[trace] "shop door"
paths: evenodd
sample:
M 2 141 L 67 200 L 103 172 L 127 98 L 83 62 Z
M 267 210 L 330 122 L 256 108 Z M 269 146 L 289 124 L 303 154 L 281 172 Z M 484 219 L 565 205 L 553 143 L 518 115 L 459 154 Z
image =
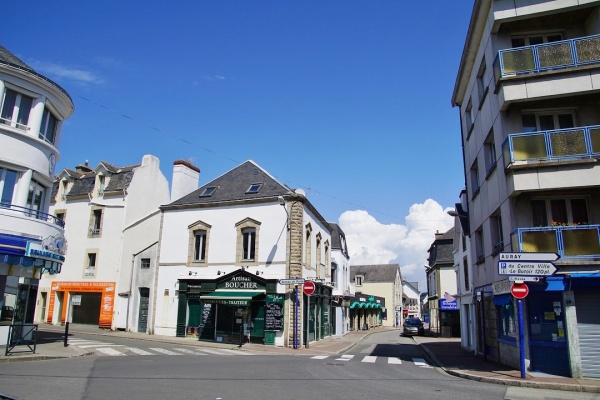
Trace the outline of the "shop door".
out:
M 251 342 L 256 343 L 263 343 L 264 338 L 265 318 L 265 303 L 252 302 L 251 311 L 252 314 L 251 319 L 252 323 L 251 336 Z
M 138 318 L 138 332 L 146 332 L 147 330 L 148 313 L 149 303 L 149 288 L 140 288 L 140 298 Z
M 566 336 L 566 326 L 564 320 L 564 313 L 562 305 L 562 292 L 547 292 L 535 293 L 527 298 L 529 321 L 529 341 L 531 361 L 531 370 L 555 375 L 570 376 L 570 372 L 568 352 Z
M 584 378 L 600 378 L 600 314 L 598 311 L 598 305 L 600 301 L 600 293 L 588 292 L 575 292 L 575 300 L 581 359 L 582 373 Z
M 72 322 L 82 324 L 93 324 L 97 325 L 99 321 L 102 293 L 73 293 L 72 295 L 81 295 L 81 301 L 80 305 L 72 305 Z

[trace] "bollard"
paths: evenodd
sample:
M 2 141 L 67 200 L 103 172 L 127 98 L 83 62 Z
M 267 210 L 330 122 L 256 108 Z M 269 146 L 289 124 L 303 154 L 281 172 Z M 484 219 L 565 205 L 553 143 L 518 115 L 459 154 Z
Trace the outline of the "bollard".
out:
M 68 345 L 68 338 L 69 322 L 66 322 L 65 325 L 64 343 L 64 347 L 67 347 Z

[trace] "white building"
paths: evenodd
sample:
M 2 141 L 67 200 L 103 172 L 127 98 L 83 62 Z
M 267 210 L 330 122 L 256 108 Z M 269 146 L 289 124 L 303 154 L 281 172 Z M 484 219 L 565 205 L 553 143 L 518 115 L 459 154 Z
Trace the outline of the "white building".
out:
M 412 282 L 402 281 L 403 293 L 403 299 L 402 314 L 402 318 L 417 318 L 421 319 L 420 295 L 418 282 Z M 400 319 L 398 319 L 397 325 L 399 325 Z M 398 314 L 398 318 L 400 317 Z
M 32 323 L 38 280 L 42 274 L 53 273 L 61 270 L 65 252 L 63 222 L 48 214 L 54 170 L 59 154 L 58 149 L 62 133 L 63 122 L 73 113 L 73 103 L 66 91 L 52 81 L 36 72 L 0 45 L 0 226 L 0 307 L 15 307 L 14 320 L 0 321 L 0 344 L 6 343 L 10 323 Z
M 330 335 L 330 320 L 332 287 L 326 282 L 331 282 L 331 228 L 300 190 L 294 191 L 279 182 L 254 162 L 247 161 L 189 194 L 162 207 L 158 279 L 156 283 L 153 325 L 155 334 L 174 336 L 190 336 L 210 341 L 238 343 L 242 340 L 281 346 L 298 347 Z M 309 297 L 302 294 L 302 284 L 294 285 L 285 279 L 295 281 L 310 280 L 316 282 L 316 290 Z
M 55 179 L 52 203 L 50 211 L 65 223 L 65 235 L 69 244 L 69 253 L 60 274 L 42 277 L 38 295 L 37 320 L 55 324 L 68 322 L 97 325 L 102 328 L 119 329 L 146 332 L 148 327 L 149 300 L 153 295 L 160 223 L 160 205 L 168 203 L 169 199 L 168 181 L 160 171 L 158 158 L 146 154 L 140 164 L 118 167 L 102 161 L 93 170 L 86 164 L 77 166 L 76 170 L 64 169 Z M 185 162 L 176 162 L 176 167 L 185 166 Z M 186 168 L 194 172 L 194 167 Z
M 477 299 L 477 351 L 490 359 L 518 368 L 523 360 L 529 370 L 574 377 L 600 378 L 600 321 L 598 310 L 600 302 L 600 172 L 600 112 L 598 105 L 600 98 L 600 1 L 530 0 L 476 0 L 474 6 L 451 101 L 454 106 L 459 107 L 471 249 L 473 293 Z M 555 253 L 561 258 L 555 262 L 558 272 L 546 267 L 532 272 L 539 281 L 527 283 L 530 292 L 524 300 L 516 300 L 510 293 L 509 265 L 501 258 L 506 253 L 547 253 Z M 519 328 L 519 304 L 523 309 L 524 326 Z M 519 342 L 521 332 L 524 338 L 523 346 Z
M 336 223 L 330 223 L 332 230 L 331 237 L 332 241 L 331 248 L 331 283 L 332 289 L 331 316 L 332 335 L 337 336 L 342 336 L 350 331 L 350 300 L 354 297 L 355 293 L 354 285 L 350 283 L 350 273 L 349 256 L 344 232 Z

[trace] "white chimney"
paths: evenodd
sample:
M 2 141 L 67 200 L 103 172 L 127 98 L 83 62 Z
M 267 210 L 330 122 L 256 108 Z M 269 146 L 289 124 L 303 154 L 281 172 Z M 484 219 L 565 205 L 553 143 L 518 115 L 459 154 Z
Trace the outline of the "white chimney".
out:
M 172 202 L 181 198 L 197 189 L 199 184 L 200 169 L 188 162 L 183 160 L 178 160 L 173 163 L 172 185 L 171 192 L 171 202 Z

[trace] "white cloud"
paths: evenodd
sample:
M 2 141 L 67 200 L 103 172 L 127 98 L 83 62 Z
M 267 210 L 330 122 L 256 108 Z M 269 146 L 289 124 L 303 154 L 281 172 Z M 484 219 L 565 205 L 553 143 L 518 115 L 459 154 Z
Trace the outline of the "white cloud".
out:
M 69 67 L 57 64 L 38 61 L 28 62 L 36 71 L 44 75 L 46 75 L 55 79 L 63 79 L 86 84 L 99 84 L 103 82 L 99 77 L 92 72 L 84 69 Z
M 418 282 L 420 292 L 426 291 L 425 271 L 424 267 L 427 263 L 428 250 L 434 239 L 436 231 L 445 232 L 453 226 L 453 218 L 447 214 L 448 208 L 444 209 L 435 200 L 428 199 L 421 204 L 412 204 L 405 219 L 406 224 L 382 224 L 367 212 L 362 210 L 346 211 L 339 217 L 339 224 L 346 236 L 351 265 L 376 264 L 399 263 L 404 281 Z

